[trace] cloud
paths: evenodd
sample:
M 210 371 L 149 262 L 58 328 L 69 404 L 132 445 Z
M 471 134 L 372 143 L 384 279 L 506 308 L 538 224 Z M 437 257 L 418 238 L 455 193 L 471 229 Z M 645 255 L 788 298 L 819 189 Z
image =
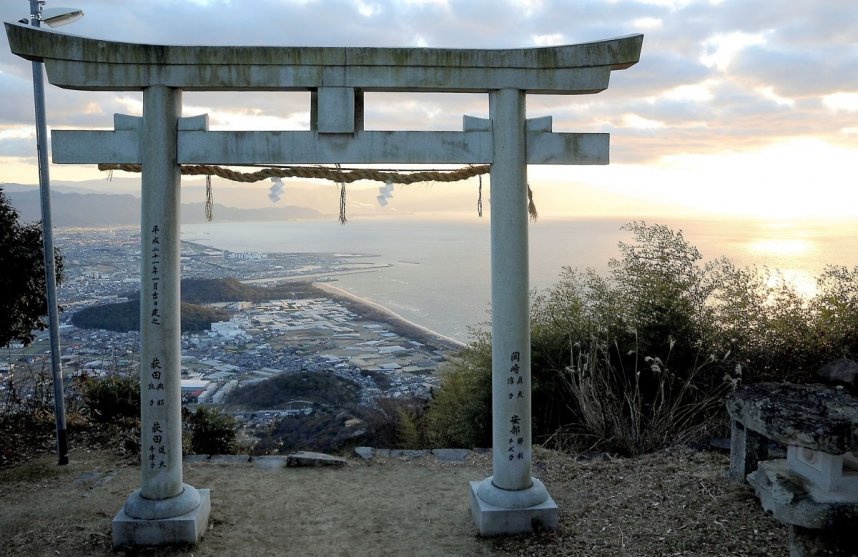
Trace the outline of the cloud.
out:
M 163 44 L 363 46 L 413 46 L 479 48 L 512 48 L 592 41 L 639 32 L 646 34 L 640 63 L 631 69 L 612 73 L 610 89 L 597 95 L 528 97 L 528 116 L 553 115 L 555 131 L 611 132 L 613 162 L 655 165 L 672 157 L 713 155 L 744 150 L 780 154 L 796 151 L 765 151 L 766 146 L 816 138 L 815 151 L 834 145 L 847 151 L 858 131 L 858 28 L 851 3 L 835 0 L 807 2 L 712 0 L 386 0 L 259 0 L 253 3 L 212 0 L 125 2 L 110 0 L 80 0 L 86 16 L 62 31 L 109 40 Z M 294 129 L 309 126 L 309 93 L 185 93 L 185 113 L 209 112 L 212 127 Z M 372 94 L 367 94 L 367 125 L 383 129 L 461 129 L 461 115 L 487 116 L 487 95 Z M 48 120 L 51 126 L 72 128 L 111 127 L 113 112 L 139 114 L 140 92 L 102 93 L 67 91 L 47 87 Z M 0 45 L 0 130 L 33 126 L 30 63 L 10 55 L 4 34 Z M 26 155 L 27 139 L 0 135 L 0 155 Z M 23 17 L 23 1 L 0 4 L 0 17 L 8 21 Z

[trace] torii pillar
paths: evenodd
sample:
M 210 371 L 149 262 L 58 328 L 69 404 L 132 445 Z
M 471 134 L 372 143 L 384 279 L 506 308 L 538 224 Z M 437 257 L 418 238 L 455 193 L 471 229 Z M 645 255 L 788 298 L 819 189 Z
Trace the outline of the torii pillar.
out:
M 143 119 L 116 115 L 114 131 L 54 131 L 53 160 L 60 163 L 142 163 L 141 391 L 142 486 L 130 496 L 113 523 L 114 545 L 149 545 L 197 542 L 204 531 L 210 507 L 208 492 L 182 483 L 179 377 L 180 361 L 179 169 L 181 164 L 491 164 L 491 239 L 493 476 L 470 484 L 471 513 L 481 536 L 530 532 L 535 522 L 552 529 L 557 525 L 557 507 L 542 483 L 531 475 L 531 369 L 529 317 L 527 164 L 608 164 L 609 134 L 553 133 L 550 117 L 524 119 L 527 94 L 590 94 L 607 89 L 611 71 L 628 68 L 639 60 L 642 34 L 586 44 L 516 50 L 158 46 L 97 41 L 6 22 L 11 51 L 24 58 L 43 61 L 51 84 L 78 90 L 143 90 Z M 209 131 L 206 117 L 181 118 L 181 90 L 256 90 L 311 91 L 311 131 Z M 363 91 L 400 91 L 481 92 L 489 94 L 490 120 L 464 117 L 462 132 L 368 131 L 363 128 Z

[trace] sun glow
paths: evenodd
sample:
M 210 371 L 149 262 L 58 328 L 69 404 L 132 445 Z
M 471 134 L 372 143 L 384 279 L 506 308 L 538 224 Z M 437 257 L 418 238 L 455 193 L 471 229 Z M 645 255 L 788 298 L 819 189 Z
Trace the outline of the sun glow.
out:
M 811 242 L 801 239 L 757 239 L 749 242 L 747 248 L 750 252 L 762 255 L 778 256 L 780 257 L 805 255 L 813 251 L 814 247 Z
M 767 285 L 772 288 L 777 288 L 782 284 L 786 284 L 802 297 L 809 300 L 817 294 L 817 286 L 815 278 L 810 272 L 797 269 L 779 269 L 779 272 L 771 275 L 768 280 Z

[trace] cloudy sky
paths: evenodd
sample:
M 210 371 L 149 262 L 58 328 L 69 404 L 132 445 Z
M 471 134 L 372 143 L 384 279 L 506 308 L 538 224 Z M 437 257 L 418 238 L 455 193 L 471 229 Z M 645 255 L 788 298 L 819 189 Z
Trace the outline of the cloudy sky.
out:
M 543 214 L 602 215 L 694 214 L 733 215 L 773 218 L 826 217 L 858 218 L 858 179 L 853 168 L 858 159 L 858 6 L 846 0 L 315 0 L 148 0 L 144 1 L 68 0 L 87 15 L 61 31 L 101 39 L 160 44 L 207 44 L 317 46 L 400 46 L 476 48 L 512 48 L 580 43 L 636 33 L 645 34 L 640 64 L 612 74 L 610 89 L 595 96 L 528 96 L 528 116 L 553 115 L 555 131 L 611 132 L 611 166 L 531 167 L 529 177 Z M 0 183 L 37 183 L 30 63 L 11 55 L 4 34 L 0 48 Z M 212 129 L 309 129 L 309 94 L 186 93 L 184 99 L 185 115 L 209 112 Z M 487 99 L 482 95 L 375 95 L 367 97 L 368 129 L 461 129 L 461 115 L 488 116 Z M 142 96 L 138 93 L 99 93 L 66 91 L 48 86 L 47 99 L 49 127 L 73 129 L 112 127 L 112 113 L 140 114 Z M 105 176 L 93 166 L 54 165 L 51 170 L 54 181 L 102 180 Z M 28 14 L 28 1 L 6 0 L 0 6 L 3 21 L 14 21 Z M 418 188 L 401 194 L 412 201 L 431 198 L 437 190 Z

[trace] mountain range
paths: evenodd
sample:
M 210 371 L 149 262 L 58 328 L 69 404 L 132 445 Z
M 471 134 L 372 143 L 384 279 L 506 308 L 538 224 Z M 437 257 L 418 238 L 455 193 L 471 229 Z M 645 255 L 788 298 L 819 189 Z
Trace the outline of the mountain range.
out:
M 57 227 L 87 227 L 139 225 L 141 221 L 141 206 L 139 197 L 129 194 L 116 194 L 82 193 L 71 191 L 62 191 L 58 188 L 51 188 L 51 215 L 53 225 Z M 256 208 L 238 208 L 215 204 L 212 211 L 215 219 L 222 222 L 265 221 L 320 218 L 324 216 L 321 212 L 311 208 L 291 206 Z M 41 208 L 39 190 L 30 186 L 4 185 L 3 189 L 7 197 L 18 212 L 21 222 L 33 222 L 41 219 Z M 181 207 L 181 222 L 189 224 L 201 223 L 206 221 L 204 203 L 184 203 Z

